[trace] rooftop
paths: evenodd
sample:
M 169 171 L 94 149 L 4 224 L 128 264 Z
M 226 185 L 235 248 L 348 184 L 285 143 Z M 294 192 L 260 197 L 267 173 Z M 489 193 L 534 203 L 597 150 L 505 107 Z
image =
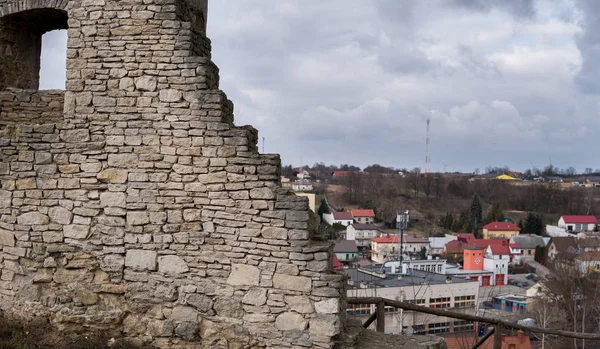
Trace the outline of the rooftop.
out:
M 349 212 L 332 212 L 334 220 L 348 220 L 352 221 L 353 219 L 353 217 L 351 213 Z
M 564 221 L 565 223 L 576 224 L 597 224 L 598 222 L 596 217 L 595 216 L 587 215 L 567 215 L 561 217 Z
M 336 242 L 333 250 L 335 254 L 336 253 L 358 253 L 358 249 L 355 240 L 342 240 Z
M 352 216 L 355 217 L 375 217 L 375 215 L 374 210 L 370 209 L 352 209 L 351 212 Z
M 354 283 L 354 285 L 349 287 L 360 288 L 360 283 L 367 283 L 367 288 L 386 287 L 400 287 L 420 285 L 426 283 L 430 285 L 445 284 L 449 281 L 453 283 L 478 283 L 478 281 L 468 280 L 441 274 L 410 269 L 408 274 L 403 275 L 391 274 L 391 268 L 387 267 L 383 269 L 385 272 L 385 278 L 380 278 L 372 274 L 381 272 L 381 264 L 372 266 L 356 269 L 348 269 L 343 270 Z
M 350 225 L 351 226 L 355 229 L 358 230 L 378 230 L 380 229 L 376 226 L 372 224 L 365 224 L 355 223 Z
M 482 227 L 485 229 L 493 231 L 520 231 L 520 228 L 516 225 L 512 223 L 508 222 L 492 222 Z
M 370 239 L 374 242 L 381 243 L 398 243 L 399 241 L 399 236 L 397 235 L 386 235 L 388 236 L 384 236 L 376 238 Z M 420 238 L 414 236 L 408 235 L 404 235 L 403 238 L 403 243 L 430 243 L 428 239 Z

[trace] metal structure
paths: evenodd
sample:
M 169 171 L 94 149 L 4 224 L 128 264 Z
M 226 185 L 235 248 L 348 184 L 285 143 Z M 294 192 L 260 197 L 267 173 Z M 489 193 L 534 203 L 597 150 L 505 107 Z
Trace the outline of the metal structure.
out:
M 429 150 L 430 144 L 430 135 L 429 137 L 430 129 L 430 119 L 427 119 L 426 124 L 426 149 L 425 164 L 425 168 L 424 170 L 425 174 L 429 173 L 430 171 L 431 162 Z
M 403 252 L 402 248 L 403 240 L 403 233 L 407 226 L 409 218 L 409 211 L 407 210 L 406 209 L 402 215 L 397 214 L 397 220 L 398 227 L 400 231 L 399 233 L 398 246 L 398 255 L 397 259 L 399 263 L 400 272 L 401 270 L 402 272 L 403 264 L 402 266 L 403 260 Z

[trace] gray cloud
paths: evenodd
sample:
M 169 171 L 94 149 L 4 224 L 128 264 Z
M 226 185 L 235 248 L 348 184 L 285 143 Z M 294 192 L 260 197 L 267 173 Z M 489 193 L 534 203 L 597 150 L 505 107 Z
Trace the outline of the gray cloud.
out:
M 463 0 L 400 1 L 392 0 L 370 1 L 355 0 L 307 1 L 215 0 L 209 3 L 208 35 L 213 41 L 213 59 L 220 68 L 221 87 L 235 103 L 236 125 L 253 124 L 266 139 L 266 151 L 280 153 L 284 163 L 315 162 L 367 164 L 379 163 L 397 167 L 423 166 L 425 151 L 425 120 L 431 119 L 431 152 L 433 169 L 471 170 L 489 165 L 507 165 L 519 169 L 529 167 L 532 162 L 541 167 L 550 157 L 556 166 L 597 167 L 580 150 L 594 147 L 594 136 L 600 127 L 598 104 L 594 96 L 582 92 L 595 92 L 598 85 L 598 24 L 599 5 L 593 0 L 578 0 L 576 8 L 566 0 L 513 1 Z
M 528 18 L 535 15 L 535 8 L 533 0 L 451 0 L 450 3 L 467 8 L 467 9 L 485 12 L 494 9 L 504 10 L 509 12 L 511 14 L 521 18 Z

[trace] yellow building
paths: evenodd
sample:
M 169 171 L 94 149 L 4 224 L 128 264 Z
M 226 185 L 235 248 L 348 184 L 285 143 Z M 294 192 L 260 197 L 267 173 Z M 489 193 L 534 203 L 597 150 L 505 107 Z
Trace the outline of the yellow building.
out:
M 505 174 L 501 174 L 503 175 L 500 175 L 496 177 L 495 178 L 495 179 L 504 180 L 520 180 L 517 178 L 515 178 L 511 176 Z
M 281 187 L 284 188 L 291 188 L 291 182 L 289 178 L 282 176 L 281 177 Z
M 512 223 L 508 222 L 493 222 L 488 224 L 483 227 L 483 239 L 510 239 L 515 236 L 519 235 L 520 228 L 516 225 Z

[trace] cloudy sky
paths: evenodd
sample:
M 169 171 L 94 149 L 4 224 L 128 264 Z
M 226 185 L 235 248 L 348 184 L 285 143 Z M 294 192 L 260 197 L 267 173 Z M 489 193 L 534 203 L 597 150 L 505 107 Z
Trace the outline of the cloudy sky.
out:
M 549 165 L 600 168 L 597 150 L 600 137 L 600 0 L 424 0 L 209 0 L 208 33 L 213 42 L 213 59 L 221 70 L 221 87 L 235 103 L 236 125 L 252 124 L 265 139 L 265 152 L 280 153 L 284 164 L 351 163 L 362 167 L 374 163 L 401 168 L 424 167 L 426 120 L 431 119 L 431 170 L 472 171 L 476 168 L 506 165 L 516 170 Z M 42 87 L 51 87 L 60 57 L 59 47 L 64 38 L 59 34 L 49 33 L 44 45 L 47 64 L 55 68 L 42 70 Z

